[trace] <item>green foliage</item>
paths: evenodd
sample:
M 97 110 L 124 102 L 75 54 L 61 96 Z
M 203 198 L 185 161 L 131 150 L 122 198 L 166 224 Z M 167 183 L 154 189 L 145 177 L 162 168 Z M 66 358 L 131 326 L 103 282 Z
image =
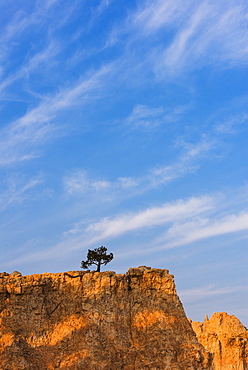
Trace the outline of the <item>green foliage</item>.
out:
M 107 254 L 107 248 L 103 246 L 96 248 L 93 250 L 88 249 L 87 259 L 86 261 L 82 261 L 81 263 L 81 267 L 82 269 L 86 269 L 93 264 L 97 266 L 97 272 L 100 272 L 101 265 L 105 265 L 111 261 L 114 257 L 113 258 L 113 253 Z

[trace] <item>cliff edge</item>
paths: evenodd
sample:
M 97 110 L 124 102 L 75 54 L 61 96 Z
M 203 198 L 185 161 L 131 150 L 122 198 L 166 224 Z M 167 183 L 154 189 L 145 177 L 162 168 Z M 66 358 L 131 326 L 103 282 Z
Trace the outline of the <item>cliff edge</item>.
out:
M 0 359 L 1 369 L 18 370 L 24 369 L 41 370 L 49 369 L 126 370 L 204 370 L 211 370 L 211 356 L 198 342 L 177 295 L 173 276 L 166 270 L 141 267 L 131 269 L 125 274 L 116 274 L 112 272 L 73 272 L 52 274 L 48 273 L 26 276 L 4 273 L 0 274 Z

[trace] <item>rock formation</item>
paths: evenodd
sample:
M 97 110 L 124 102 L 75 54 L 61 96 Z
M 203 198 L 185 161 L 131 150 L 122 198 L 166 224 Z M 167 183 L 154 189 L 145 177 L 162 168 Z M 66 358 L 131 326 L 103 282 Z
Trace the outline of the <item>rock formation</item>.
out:
M 203 323 L 199 322 L 191 322 L 193 328 L 198 337 L 198 341 L 210 352 L 213 354 L 214 364 L 214 370 L 248 370 L 248 331 L 235 316 L 231 316 L 224 312 L 221 313 L 215 313 L 209 320 L 207 316 Z
M 177 295 L 173 277 L 165 270 L 141 267 L 131 269 L 125 274 L 116 274 L 112 272 L 75 272 L 51 274 L 47 273 L 27 276 L 22 276 L 17 272 L 13 274 L 0 273 L 0 370 L 40 370 L 51 369 L 124 370 L 211 370 L 211 356 L 198 342 Z

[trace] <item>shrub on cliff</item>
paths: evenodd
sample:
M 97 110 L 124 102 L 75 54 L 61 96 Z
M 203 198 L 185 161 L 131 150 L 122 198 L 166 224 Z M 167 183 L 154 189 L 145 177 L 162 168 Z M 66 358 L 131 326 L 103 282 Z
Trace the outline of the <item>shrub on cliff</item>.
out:
M 97 272 L 100 272 L 101 265 L 105 265 L 111 261 L 114 257 L 113 258 L 113 253 L 107 254 L 107 248 L 103 246 L 96 248 L 93 250 L 88 249 L 87 259 L 86 261 L 82 261 L 81 263 L 81 267 L 82 269 L 86 269 L 93 264 L 97 266 Z

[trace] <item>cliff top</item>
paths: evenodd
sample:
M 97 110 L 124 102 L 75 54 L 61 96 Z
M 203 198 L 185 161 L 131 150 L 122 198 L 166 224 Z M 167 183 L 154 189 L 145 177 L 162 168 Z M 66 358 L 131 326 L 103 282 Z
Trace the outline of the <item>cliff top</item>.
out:
M 46 276 L 54 277 L 64 275 L 64 274 L 74 276 L 79 275 L 77 276 L 82 276 L 87 273 L 95 274 L 116 275 L 124 276 L 123 275 L 125 274 L 118 274 L 114 271 L 106 271 L 98 272 L 94 270 L 84 270 L 74 271 L 75 270 L 72 271 L 53 273 L 46 272 L 37 274 L 26 275 L 22 275 L 22 273 L 18 271 L 14 271 L 11 273 L 4 272 L 0 273 L 0 278 L 8 278 L 8 277 L 12 278 L 21 277 L 37 276 L 41 276 L 48 277 Z M 161 269 L 153 268 L 145 266 L 141 266 L 137 267 L 129 268 L 129 269 L 126 273 L 126 275 L 143 275 L 144 272 L 160 274 L 168 274 L 169 270 L 165 269 Z

